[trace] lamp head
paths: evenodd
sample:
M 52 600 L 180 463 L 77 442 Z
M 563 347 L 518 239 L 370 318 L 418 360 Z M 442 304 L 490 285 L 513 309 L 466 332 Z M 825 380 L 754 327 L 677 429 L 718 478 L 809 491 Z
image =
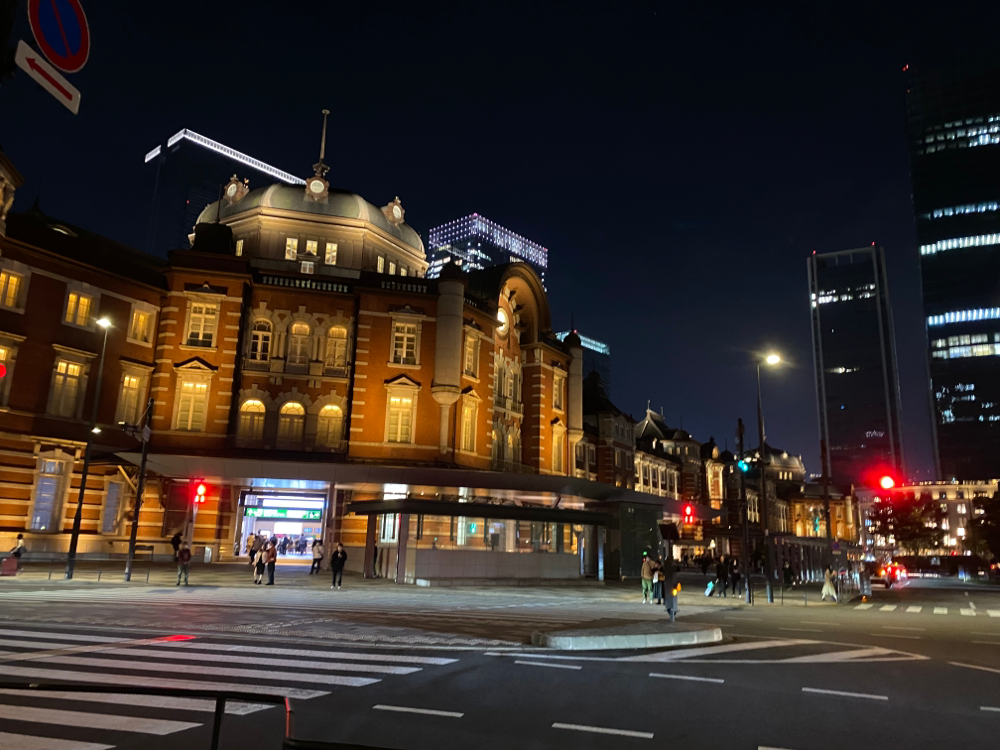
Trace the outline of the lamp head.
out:
M 97 325 L 104 329 L 108 329 L 108 328 L 112 327 L 112 323 L 110 319 L 106 317 L 102 317 L 96 321 Z
M 766 356 L 765 360 L 766 364 L 771 365 L 775 365 L 781 362 L 781 357 L 777 354 L 773 353 Z

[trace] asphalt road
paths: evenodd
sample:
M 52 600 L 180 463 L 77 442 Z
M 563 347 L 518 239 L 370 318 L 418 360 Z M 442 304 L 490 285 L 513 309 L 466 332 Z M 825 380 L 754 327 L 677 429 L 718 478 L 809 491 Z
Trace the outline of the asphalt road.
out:
M 860 604 L 716 608 L 689 615 L 685 620 L 717 623 L 727 636 L 722 644 L 673 651 L 587 654 L 542 652 L 520 644 L 406 645 L 404 641 L 352 642 L 321 637 L 197 629 L 195 639 L 156 641 L 159 636 L 184 634 L 173 627 L 120 626 L 126 620 L 170 619 L 196 609 L 202 626 L 240 620 L 246 613 L 228 604 L 118 602 L 111 599 L 23 602 L 0 592 L 0 667 L 5 679 L 19 683 L 99 681 L 124 693 L 131 686 L 204 686 L 209 683 L 292 695 L 298 737 L 390 748 L 778 748 L 785 749 L 994 746 L 1000 729 L 1000 597 L 992 589 L 955 587 L 917 580 Z M 210 734 L 210 705 L 118 696 L 104 702 L 17 692 L 0 692 L 0 750 L 95 750 L 109 748 L 207 748 Z M 495 595 L 475 617 L 504 623 L 549 617 L 566 609 L 618 616 L 620 604 L 513 595 Z M 280 709 L 236 705 L 224 719 L 223 748 L 279 748 L 284 724 Z M 402 591 L 396 609 L 400 633 L 411 633 L 407 620 L 455 607 L 455 598 L 421 597 L 419 612 Z M 93 618 L 99 607 L 104 624 L 64 622 L 84 611 Z M 381 628 L 391 633 L 391 606 L 380 610 Z M 31 616 L 18 623 L 18 611 Z

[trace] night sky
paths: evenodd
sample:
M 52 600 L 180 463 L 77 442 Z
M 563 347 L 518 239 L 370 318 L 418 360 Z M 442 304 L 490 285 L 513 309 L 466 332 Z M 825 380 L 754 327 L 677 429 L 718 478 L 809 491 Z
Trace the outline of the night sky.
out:
M 615 403 L 641 419 L 647 402 L 700 439 L 732 444 L 737 416 L 754 425 L 754 353 L 773 347 L 791 364 L 766 374 L 764 393 L 769 441 L 805 458 L 808 471 L 819 472 L 805 261 L 808 254 L 878 243 L 886 246 L 903 393 L 905 444 L 911 476 L 929 479 L 932 468 L 916 241 L 911 210 L 903 67 L 949 50 L 993 50 L 996 19 L 942 3 L 793 4 L 766 14 L 716 3 L 607 3 L 600 6 L 443 4 L 218 2 L 141 3 L 83 0 L 94 34 L 90 61 L 71 81 L 83 94 L 76 118 L 22 74 L 0 88 L 0 141 L 26 179 L 14 210 L 28 210 L 37 196 L 45 212 L 137 247 L 143 247 L 155 168 L 142 162 L 146 152 L 184 126 L 305 178 L 317 158 L 321 108 L 332 110 L 327 159 L 331 184 L 358 192 L 379 206 L 400 195 L 408 221 L 424 236 L 435 225 L 475 211 L 550 248 L 549 288 L 554 328 L 568 328 L 572 312 L 579 330 L 612 345 Z M 31 39 L 21 4 L 15 37 Z

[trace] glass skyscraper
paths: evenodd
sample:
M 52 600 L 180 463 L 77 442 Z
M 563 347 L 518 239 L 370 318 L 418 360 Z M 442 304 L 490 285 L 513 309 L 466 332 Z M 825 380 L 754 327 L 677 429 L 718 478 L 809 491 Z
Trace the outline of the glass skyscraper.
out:
M 937 458 L 940 479 L 991 479 L 1000 475 L 1000 68 L 955 69 L 910 72 L 907 98 L 914 210 L 919 244 Z
M 478 214 L 474 213 L 431 229 L 429 234 L 428 253 L 429 266 L 426 278 L 437 278 L 446 263 L 455 262 L 465 271 L 476 270 L 512 262 L 526 262 L 539 274 L 544 286 L 548 250 L 540 245 L 524 238 Z
M 811 255 L 808 260 L 814 365 L 821 441 L 824 448 L 823 458 L 833 482 L 873 486 L 884 473 L 894 474 L 900 482 L 904 475 L 897 362 L 883 248 L 872 245 L 857 249 Z
M 583 335 L 576 331 L 580 339 L 583 351 L 583 372 L 585 379 L 592 371 L 597 372 L 603 385 L 605 393 L 611 394 L 611 350 L 608 344 Z M 568 330 L 554 333 L 556 338 L 562 341 L 572 332 Z

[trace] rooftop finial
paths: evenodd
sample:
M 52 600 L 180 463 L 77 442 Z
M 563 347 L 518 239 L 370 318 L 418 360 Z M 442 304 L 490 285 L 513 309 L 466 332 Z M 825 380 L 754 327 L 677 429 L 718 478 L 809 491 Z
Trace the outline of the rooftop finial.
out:
M 327 121 L 330 110 L 322 109 L 323 119 L 323 123 L 321 139 L 319 161 L 313 167 L 316 175 L 322 177 L 329 171 L 329 167 L 324 163 L 325 153 L 325 146 L 327 130 Z

